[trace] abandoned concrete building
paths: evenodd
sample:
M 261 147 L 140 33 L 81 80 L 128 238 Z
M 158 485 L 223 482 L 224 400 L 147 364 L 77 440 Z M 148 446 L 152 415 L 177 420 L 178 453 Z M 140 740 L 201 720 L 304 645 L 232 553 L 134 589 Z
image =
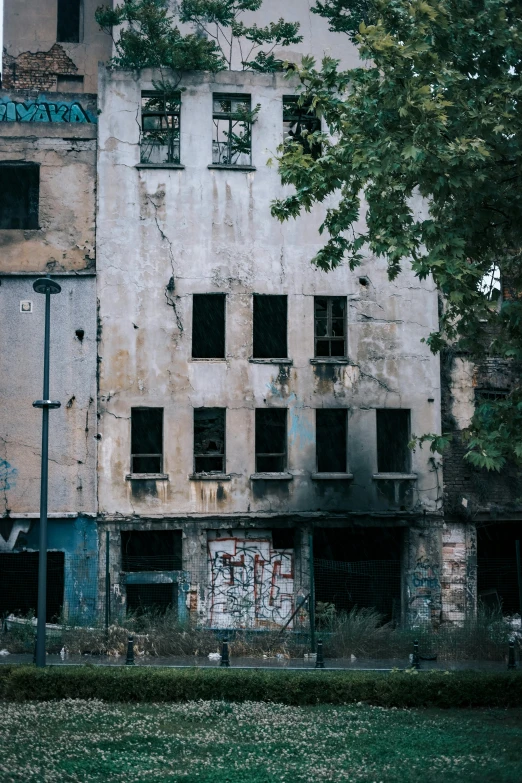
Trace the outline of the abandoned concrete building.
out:
M 480 567 L 483 556 L 493 557 L 483 523 L 498 518 L 508 550 L 520 524 L 516 477 L 496 492 L 510 491 L 511 505 L 475 501 L 457 444 L 444 464 L 426 449 L 409 450 L 411 435 L 442 430 L 441 418 L 455 432 L 467 425 L 477 389 L 494 391 L 499 380 L 482 381 L 463 356 L 441 364 L 421 340 L 438 326 L 438 293 L 430 280 L 421 282 L 407 268 L 393 283 L 388 280 L 385 262 L 371 257 L 353 273 L 346 266 L 325 274 L 309 264 L 321 243 L 322 207 L 285 226 L 270 216 L 270 202 L 284 192 L 272 157 L 286 136 L 317 126 L 318 120 L 296 104 L 296 85 L 281 75 L 228 70 L 218 74 L 184 73 L 169 100 L 155 89 L 157 74 L 93 67 L 93 59 L 108 59 L 85 1 L 74 25 L 84 24 L 83 40 L 62 47 L 84 77 L 84 93 L 67 91 L 55 70 L 51 86 L 14 82 L 0 94 L 1 377 L 2 395 L 0 502 L 0 614 L 33 609 L 37 555 L 40 417 L 30 404 L 40 395 L 43 306 L 31 289 L 36 275 L 49 272 L 61 282 L 62 294 L 53 298 L 51 393 L 63 406 L 51 414 L 49 547 L 57 576 L 48 615 L 94 620 L 149 608 L 175 607 L 178 617 L 212 628 L 298 628 L 310 622 L 304 609 L 310 596 L 341 611 L 370 606 L 398 624 L 461 622 L 476 612 L 479 591 L 516 612 L 511 570 L 505 585 L 489 583 Z M 47 52 L 60 41 L 55 33 L 61 2 L 46 2 L 45 33 L 23 33 L 7 0 L 4 87 L 12 57 Z M 304 1 L 305 41 L 289 55 L 331 53 L 353 63 L 356 51 L 317 18 L 313 39 Z M 32 592 L 17 586 L 33 578 Z M 478 491 L 481 479 L 469 479 Z

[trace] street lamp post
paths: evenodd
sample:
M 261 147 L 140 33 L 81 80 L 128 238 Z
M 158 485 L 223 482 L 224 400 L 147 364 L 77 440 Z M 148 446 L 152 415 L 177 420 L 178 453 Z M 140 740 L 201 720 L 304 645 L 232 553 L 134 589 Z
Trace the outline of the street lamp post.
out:
M 33 407 L 42 408 L 42 436 L 41 469 L 40 518 L 38 588 L 36 653 L 35 660 L 37 667 L 44 667 L 46 663 L 45 637 L 46 633 L 47 581 L 47 511 L 48 489 L 48 445 L 49 409 L 55 409 L 60 407 L 60 402 L 49 400 L 49 365 L 50 343 L 50 295 L 60 293 L 61 289 L 60 285 L 48 276 L 35 280 L 33 287 L 34 291 L 45 295 L 44 373 L 43 378 L 43 399 L 34 402 Z

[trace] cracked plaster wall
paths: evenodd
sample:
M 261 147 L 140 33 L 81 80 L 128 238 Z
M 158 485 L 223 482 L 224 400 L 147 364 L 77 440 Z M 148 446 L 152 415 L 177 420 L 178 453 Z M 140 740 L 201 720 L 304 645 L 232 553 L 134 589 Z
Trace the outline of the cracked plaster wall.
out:
M 407 269 L 393 284 L 388 281 L 384 261 L 370 259 L 355 273 L 343 267 L 329 274 L 315 270 L 309 262 L 321 243 L 317 232 L 323 208 L 281 227 L 269 214 L 270 201 L 282 192 L 277 168 L 266 166 L 282 138 L 282 96 L 292 91 L 291 83 L 278 76 L 228 72 L 216 75 L 185 74 L 181 113 L 181 160 L 185 170 L 139 169 L 139 90 L 152 88 L 152 73 L 143 72 L 141 82 L 131 73 L 100 71 L 98 250 L 98 294 L 100 301 L 100 384 L 99 503 L 102 514 L 155 515 L 354 510 L 388 512 L 391 503 L 371 476 L 376 470 L 375 407 L 404 407 L 412 410 L 412 431 L 419 434 L 440 429 L 439 361 L 420 340 L 437 327 L 437 297 L 432 281 L 419 282 Z M 262 107 L 252 133 L 254 172 L 211 170 L 212 91 L 248 93 Z M 252 297 L 252 293 L 288 294 L 290 367 L 249 363 L 252 350 Z M 266 405 L 288 407 L 288 467 L 293 476 L 292 482 L 250 482 L 254 468 L 254 408 Z M 230 482 L 188 481 L 192 469 L 193 407 L 227 407 L 227 466 Z M 125 481 L 130 469 L 130 408 L 141 405 L 164 407 L 164 468 L 169 481 Z M 348 453 L 353 482 L 313 482 L 309 475 L 315 471 L 315 407 L 348 407 Z M 349 366 L 313 365 L 313 296 L 346 294 L 349 305 L 348 341 Z M 192 293 L 226 292 L 226 361 L 190 361 Z M 440 486 L 425 449 L 412 454 L 412 467 L 419 477 L 404 505 L 417 511 L 437 508 Z

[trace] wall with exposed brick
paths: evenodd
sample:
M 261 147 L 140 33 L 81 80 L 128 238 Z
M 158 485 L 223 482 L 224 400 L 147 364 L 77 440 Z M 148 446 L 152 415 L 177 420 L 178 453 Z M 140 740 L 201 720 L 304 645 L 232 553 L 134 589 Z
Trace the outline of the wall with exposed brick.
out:
M 55 44 L 46 52 L 24 52 L 17 57 L 4 53 L 3 63 L 2 84 L 3 89 L 56 91 L 57 87 L 58 75 L 78 75 L 78 68 L 60 44 Z

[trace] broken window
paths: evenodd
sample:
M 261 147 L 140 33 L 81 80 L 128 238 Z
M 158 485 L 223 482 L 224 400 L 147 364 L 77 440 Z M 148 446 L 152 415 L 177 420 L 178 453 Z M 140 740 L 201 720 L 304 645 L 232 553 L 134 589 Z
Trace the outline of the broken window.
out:
M 411 451 L 408 447 L 410 436 L 410 411 L 402 409 L 381 409 L 376 411 L 377 417 L 377 460 L 379 473 L 411 473 Z
M 194 294 L 193 300 L 192 345 L 192 358 L 225 358 L 225 294 Z
M 178 583 L 155 583 L 138 584 L 132 583 L 126 585 L 127 609 L 127 613 L 132 614 L 138 617 L 151 613 L 156 614 L 164 614 L 168 611 L 173 609 L 176 614 L 178 601 Z
M 295 538 L 296 530 L 293 528 L 274 528 L 272 531 L 272 545 L 274 550 L 285 549 L 294 549 L 295 545 Z
M 253 358 L 287 358 L 287 297 L 283 295 L 254 295 L 253 300 Z
M 305 153 L 309 154 L 315 159 L 319 158 L 321 154 L 321 147 L 320 143 L 315 143 L 307 137 L 311 134 L 321 130 L 321 123 L 320 118 L 316 116 L 313 110 L 309 104 L 299 105 L 299 100 L 298 96 L 283 96 L 283 134 L 284 142 L 291 141 L 297 142 L 301 144 Z
M 163 465 L 163 408 L 131 408 L 131 472 L 141 474 L 157 474 L 162 473 Z
M 81 0 L 58 0 L 57 15 L 57 42 L 75 43 L 80 41 Z
M 196 408 L 194 412 L 194 473 L 225 473 L 225 408 Z
M 37 615 L 38 579 L 38 568 L 39 552 L 34 552 L 0 553 L 0 618 L 12 613 L 16 615 L 26 615 L 31 612 Z M 47 551 L 47 585 L 46 622 L 52 623 L 57 622 L 62 610 L 64 591 L 64 552 L 56 551 Z
M 121 532 L 122 564 L 122 571 L 127 572 L 154 571 L 167 571 L 182 570 L 182 532 L 178 530 L 130 530 Z
M 347 466 L 347 411 L 343 409 L 316 409 L 316 440 L 317 472 L 346 472 Z
M 474 391 L 474 396 L 476 404 L 480 405 L 485 403 L 497 401 L 506 399 L 508 395 L 507 390 L 497 389 L 477 389 L 477 387 Z
M 180 163 L 180 92 L 169 94 L 162 91 L 144 91 L 142 95 L 142 119 L 140 145 L 141 163 Z
M 315 357 L 346 357 L 346 297 L 315 297 Z
M 39 165 L 32 163 L 10 162 L 1 162 L 0 167 L 0 229 L 38 229 L 39 199 Z
M 213 164 L 230 165 L 251 165 L 252 161 L 251 152 L 251 132 L 252 124 L 251 99 L 249 95 L 228 94 L 213 94 L 213 126 L 212 159 Z
M 256 472 L 284 472 L 286 468 L 286 428 L 287 410 L 283 408 L 261 408 L 255 410 L 255 435 L 256 457 Z

